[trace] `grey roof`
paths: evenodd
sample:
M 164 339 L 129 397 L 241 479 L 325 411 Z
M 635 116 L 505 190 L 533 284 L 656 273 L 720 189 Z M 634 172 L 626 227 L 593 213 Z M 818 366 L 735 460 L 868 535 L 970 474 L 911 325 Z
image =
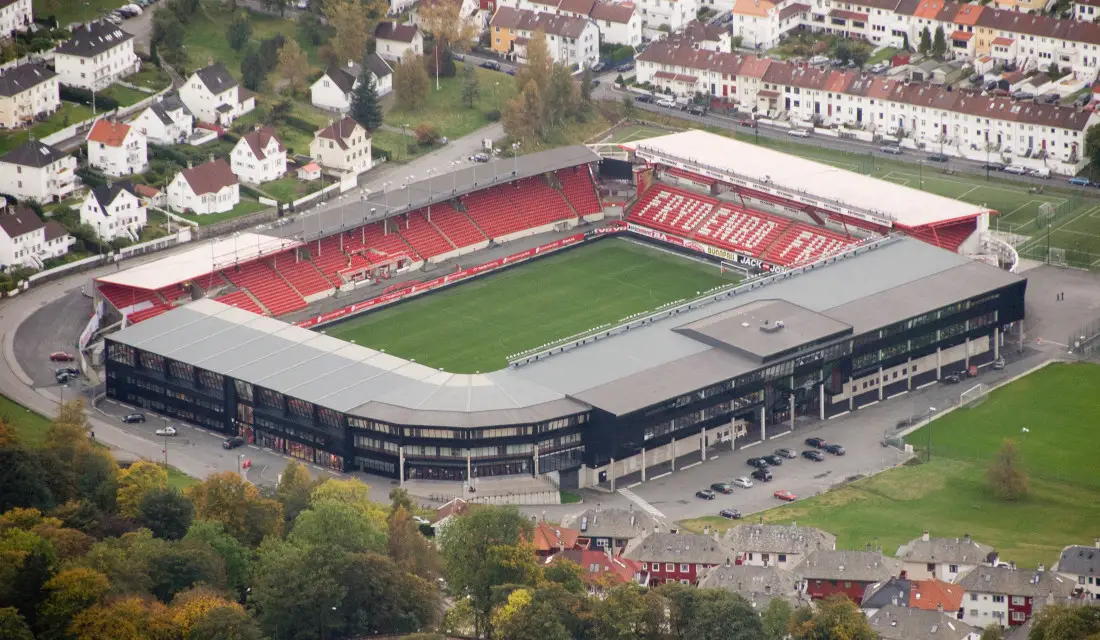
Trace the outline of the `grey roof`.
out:
M 381 78 L 393 74 L 392 66 L 376 53 L 371 53 L 366 57 L 365 62 L 366 68 L 372 72 L 377 78 Z
M 330 65 L 325 71 L 325 75 L 345 94 L 351 92 L 360 73 L 360 66 L 353 62 L 346 65 Z
M 896 603 L 903 603 L 908 606 L 912 584 L 910 580 L 897 577 L 892 577 L 884 582 L 879 582 L 868 585 L 865 589 L 861 603 L 862 609 L 878 609 Z
M 14 67 L 0 72 L 0 95 L 10 97 L 21 93 L 57 76 L 55 72 L 43 64 L 31 62 Z
M 173 92 L 165 96 L 148 107 L 161 121 L 164 125 L 171 125 L 174 121 L 170 114 L 175 111 L 182 110 L 185 115 L 193 115 L 179 97 L 177 93 Z
M 1075 545 L 1064 548 L 1055 566 L 1059 572 L 1081 576 L 1100 576 L 1100 546 L 1081 546 Z
M 653 532 L 658 523 L 654 518 L 644 511 L 631 509 L 605 508 L 598 506 L 581 512 L 564 516 L 560 524 L 564 527 L 578 529 L 583 537 L 596 538 L 630 539 L 643 537 Z
M 794 569 L 795 573 L 807 580 L 846 580 L 866 582 L 875 582 L 884 581 L 899 575 L 901 570 L 901 562 L 897 559 L 885 557 L 880 553 L 873 551 L 834 550 L 820 549 L 812 552 Z
M 42 228 L 46 225 L 34 211 L 27 207 L 21 206 L 15 206 L 10 211 L 0 212 L 0 228 L 8 237 L 13 239 Z
M 72 30 L 72 37 L 55 48 L 55 54 L 64 54 L 82 57 L 92 57 L 105 52 L 133 38 L 133 36 L 115 25 L 105 20 L 101 20 L 85 25 L 78 26 Z
M 796 585 L 797 581 L 791 572 L 773 566 L 769 567 L 748 565 L 722 564 L 708 570 L 698 584 L 699 588 L 722 588 L 738 594 L 748 600 L 758 611 L 766 608 L 771 599 L 777 597 L 782 598 L 792 604 L 798 603 L 800 599 Z
M 806 554 L 816 549 L 834 549 L 836 540 L 834 535 L 816 528 L 796 525 L 746 523 L 727 530 L 722 542 L 737 554 L 752 552 L 761 553 Z
M 105 213 L 110 204 L 124 191 L 136 196 L 133 190 L 131 183 L 127 181 L 122 181 L 114 183 L 102 185 L 95 187 L 92 191 L 93 196 Z
M 24 166 L 42 168 L 50 165 L 68 155 L 60 150 L 47 144 L 34 140 L 29 140 L 3 156 L 0 161 Z
M 872 628 L 883 640 L 963 640 L 971 634 L 981 634 L 983 629 L 974 627 L 959 620 L 954 616 L 939 611 L 915 609 L 887 603 L 868 619 Z
M 994 554 L 994 550 L 991 546 L 976 542 L 967 535 L 962 538 L 930 538 L 926 541 L 922 538 L 917 538 L 902 546 L 897 551 L 896 556 L 905 562 L 926 563 L 946 563 L 964 565 L 977 565 L 988 562 Z
M 687 533 L 654 533 L 640 540 L 635 540 L 628 544 L 624 556 L 630 559 L 645 562 L 700 564 L 716 565 L 725 563 L 729 556 L 729 552 L 710 536 Z
M 238 86 L 238 82 L 233 77 L 222 63 L 215 63 L 194 72 L 199 78 L 211 93 L 215 95 L 219 94 L 231 88 Z
M 1072 593 L 1077 581 L 1068 579 L 1050 571 L 1036 571 L 1003 567 L 979 566 L 972 570 L 957 583 L 968 592 L 1044 598 L 1052 595 L 1057 599 L 1064 599 Z

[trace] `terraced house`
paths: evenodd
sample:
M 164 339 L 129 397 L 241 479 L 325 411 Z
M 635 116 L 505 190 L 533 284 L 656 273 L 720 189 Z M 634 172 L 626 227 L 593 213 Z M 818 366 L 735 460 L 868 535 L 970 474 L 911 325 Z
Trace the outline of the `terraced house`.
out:
M 556 62 L 567 65 L 590 66 L 596 63 L 599 58 L 600 35 L 595 23 L 589 19 L 533 11 L 505 6 L 498 8 L 490 22 L 491 46 L 494 52 L 510 57 L 520 64 L 526 61 L 527 44 L 537 31 L 544 33 L 551 58 Z

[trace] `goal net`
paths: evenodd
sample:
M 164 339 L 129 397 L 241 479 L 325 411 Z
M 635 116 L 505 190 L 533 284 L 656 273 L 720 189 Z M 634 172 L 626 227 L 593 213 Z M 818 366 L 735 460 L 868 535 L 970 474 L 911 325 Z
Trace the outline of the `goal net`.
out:
M 972 408 L 984 402 L 986 395 L 986 390 L 983 384 L 979 383 L 973 387 L 962 392 L 959 401 L 960 407 L 967 408 Z
M 720 264 L 720 269 L 721 273 L 733 272 L 740 274 L 745 277 L 749 277 L 751 274 L 750 270 L 741 265 L 728 261 L 722 260 Z
M 1050 265 L 1064 267 L 1067 265 L 1066 261 L 1065 248 L 1051 247 L 1049 251 L 1048 261 Z

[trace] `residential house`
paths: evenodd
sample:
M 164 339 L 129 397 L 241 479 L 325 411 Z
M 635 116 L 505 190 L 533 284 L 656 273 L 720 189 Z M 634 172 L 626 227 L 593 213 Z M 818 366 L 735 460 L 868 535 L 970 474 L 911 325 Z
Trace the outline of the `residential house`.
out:
M 115 176 L 123 176 L 144 172 L 148 166 L 146 137 L 140 130 L 130 125 L 107 118 L 101 118 L 94 123 L 86 138 L 89 164 L 104 173 Z
M 655 533 L 641 539 L 633 541 L 628 545 L 623 555 L 624 557 L 641 563 L 641 581 L 650 586 L 658 586 L 667 582 L 679 582 L 683 584 L 695 584 L 704 575 L 706 570 L 724 563 L 729 554 L 714 538 L 704 535 L 685 533 Z
M 189 167 L 179 172 L 168 186 L 167 204 L 170 209 L 177 212 L 189 212 L 202 215 L 231 211 L 239 202 L 239 183 L 229 164 L 220 158 L 196 167 Z
M 167 203 L 167 194 L 159 189 L 148 185 L 139 184 L 134 186 L 134 192 L 140 199 L 143 206 L 148 207 L 150 206 L 164 208 Z
M 1089 600 L 1100 600 L 1100 539 L 1096 539 L 1093 546 L 1072 545 L 1063 549 L 1053 570 L 1068 579 L 1076 582 L 1076 590 Z
M 893 605 L 907 607 L 909 602 L 913 582 L 904 577 L 892 577 L 887 580 L 870 584 L 865 588 L 861 601 L 861 608 L 868 617 L 886 606 Z
M 101 239 L 109 241 L 119 237 L 132 241 L 140 240 L 142 228 L 147 224 L 147 207 L 129 182 L 121 181 L 111 184 L 98 186 L 89 191 L 80 208 L 80 223 L 89 225 Z
M 133 36 L 105 19 L 74 27 L 72 37 L 54 48 L 54 67 L 62 84 L 97 91 L 102 90 L 122 79 L 140 71 L 141 63 L 134 50 Z
M 438 533 L 452 522 L 454 518 L 461 516 L 469 511 L 469 503 L 461 498 L 453 498 L 453 499 L 437 508 L 431 524 L 432 528 Z
M 979 640 L 983 632 L 982 628 L 972 626 L 943 611 L 915 609 L 893 604 L 889 604 L 869 616 L 869 622 L 872 629 L 881 640 Z
M 199 121 L 224 127 L 229 126 L 235 119 L 252 111 L 255 107 L 255 97 L 251 92 L 241 87 L 222 63 L 213 63 L 194 72 L 179 90 L 179 95 L 184 104 Z
M 959 584 L 966 592 L 963 602 L 964 615 L 962 620 L 974 626 L 983 628 L 991 624 L 1012 627 L 1024 624 L 1040 609 L 1047 604 L 1066 603 L 1077 587 L 1077 581 L 1047 570 L 1040 564 L 1037 570 L 1018 570 L 1014 567 L 992 566 L 978 566 L 960 579 Z
M 730 53 L 732 46 L 732 33 L 727 25 L 717 24 L 705 24 L 697 20 L 693 20 L 685 25 L 682 31 L 669 36 L 668 43 L 689 44 L 692 48 L 710 51 Z
M 898 577 L 901 571 L 901 562 L 893 558 L 889 558 L 876 551 L 866 550 L 862 551 L 819 549 L 810 553 L 793 571 L 802 578 L 805 593 L 813 600 L 820 600 L 839 593 L 847 596 L 857 604 L 861 604 L 863 596 L 869 585 Z
M 915 580 L 934 578 L 948 582 L 955 582 L 961 576 L 978 566 L 996 563 L 997 555 L 992 547 L 973 541 L 967 533 L 961 538 L 932 538 L 926 530 L 921 536 L 900 547 L 895 555 L 902 560 L 903 568 L 910 579 Z
M 958 585 L 934 579 L 922 580 L 911 580 L 906 577 L 894 577 L 886 581 L 872 584 L 865 589 L 861 607 L 869 616 L 879 609 L 890 604 L 926 610 L 943 610 L 960 620 L 962 615 L 961 607 L 965 591 Z
M 60 107 L 58 74 L 41 63 L 31 62 L 0 71 L 0 127 L 11 129 L 34 122 L 37 117 L 50 115 Z
M 526 45 L 536 32 L 544 32 L 550 56 L 555 62 L 582 67 L 595 65 L 599 58 L 600 33 L 594 22 L 588 19 L 500 6 L 490 21 L 491 46 L 494 52 L 508 56 L 521 64 L 526 61 Z
M 437 2 L 446 2 L 457 5 L 457 13 L 474 31 L 471 43 L 475 45 L 486 23 L 482 15 L 481 0 L 418 0 L 410 15 L 410 23 L 424 30 L 425 25 L 420 13 L 420 9 L 433 5 Z
M 372 165 L 371 148 L 371 137 L 365 128 L 353 119 L 346 116 L 340 120 L 316 132 L 315 137 L 310 146 L 310 154 L 314 161 L 329 170 L 348 176 L 356 176 L 370 169 Z
M 28 207 L 16 206 L 0 211 L 0 266 L 19 266 L 37 269 L 43 268 L 45 261 L 65 254 L 75 241 L 56 220 L 45 223 Z
M 562 518 L 562 525 L 578 529 L 583 537 L 591 541 L 590 547 L 595 549 L 606 548 L 619 554 L 631 541 L 643 538 L 663 527 L 647 512 L 634 510 L 632 504 L 629 509 L 603 508 L 598 503 L 595 507 L 575 514 L 567 515 Z
M 578 565 L 582 571 L 581 576 L 589 593 L 598 597 L 603 595 L 605 588 L 639 581 L 641 577 L 641 563 L 620 556 L 612 555 L 608 549 L 567 549 L 547 557 L 544 565 L 548 566 L 558 562 L 569 561 Z
M 416 0 L 389 0 L 388 2 L 389 6 L 388 15 L 396 16 L 415 5 Z
M 321 167 L 314 162 L 310 162 L 298 168 L 296 172 L 298 179 L 305 181 L 311 181 L 320 179 L 322 174 Z
M 192 134 L 194 127 L 194 116 L 176 93 L 170 93 L 158 99 L 141 111 L 137 117 L 132 120 L 131 124 L 145 135 L 149 143 L 164 145 L 170 145 L 184 142 Z
M 579 530 L 551 524 L 541 520 L 535 523 L 531 542 L 538 557 L 545 558 L 565 550 L 580 549 L 587 546 L 587 541 L 581 545 L 577 545 L 580 534 Z
M 350 109 L 355 89 L 359 87 L 359 79 L 362 73 L 362 66 L 349 60 L 345 65 L 330 65 L 319 79 L 311 85 L 311 103 L 317 107 L 345 113 Z M 392 92 L 392 67 L 379 55 L 372 53 L 366 59 L 367 70 L 373 78 L 378 96 L 382 97 Z
M 26 31 L 33 23 L 33 9 L 31 0 L 3 0 L 0 4 L 0 38 L 10 38 L 17 31 Z
M 414 25 L 383 21 L 376 26 L 374 33 L 376 44 L 376 53 L 387 61 L 399 62 L 410 56 L 422 56 L 424 51 L 424 40 L 423 35 L 418 27 Z
M 745 523 L 727 530 L 722 542 L 732 552 L 735 564 L 759 566 L 774 566 L 781 569 L 789 570 L 802 561 L 810 553 L 816 550 L 835 550 L 836 536 L 812 527 L 800 527 L 795 522 L 788 525 Z
M 769 0 L 736 0 L 728 3 L 732 18 L 730 25 L 733 35 L 742 38 L 742 46 L 747 48 L 764 49 L 772 48 L 778 44 L 783 33 L 784 16 L 782 12 L 787 11 L 786 17 L 790 18 L 792 13 L 797 12 L 805 13 L 809 5 L 792 2 L 787 4 L 788 9 L 780 9 L 778 4 Z
M 77 162 L 76 158 L 39 141 L 29 140 L 0 158 L 0 192 L 22 199 L 28 199 L 43 203 L 63 200 L 74 191 L 75 185 Z
M 640 10 L 642 33 L 642 37 L 655 40 L 664 37 L 668 34 L 678 32 L 689 22 L 696 18 L 700 4 L 697 0 L 638 0 L 637 6 Z
M 244 182 L 252 184 L 260 184 L 278 179 L 286 173 L 286 149 L 277 137 L 272 127 L 262 127 L 254 130 L 242 136 L 231 151 L 231 170 Z
M 774 566 L 738 565 L 727 562 L 707 570 L 697 585 L 701 588 L 722 588 L 738 594 L 744 598 L 758 611 L 764 611 L 773 598 L 781 598 L 793 606 L 807 604 L 798 588 L 798 582 L 791 572 Z
M 615 45 L 636 47 L 642 44 L 641 14 L 633 2 L 607 2 L 600 0 L 594 3 L 588 16 L 596 25 L 599 32 L 600 42 Z
M 1075 20 L 1088 22 L 1094 22 L 1100 18 L 1100 0 L 1073 0 L 1070 4 L 1072 8 L 1072 14 Z

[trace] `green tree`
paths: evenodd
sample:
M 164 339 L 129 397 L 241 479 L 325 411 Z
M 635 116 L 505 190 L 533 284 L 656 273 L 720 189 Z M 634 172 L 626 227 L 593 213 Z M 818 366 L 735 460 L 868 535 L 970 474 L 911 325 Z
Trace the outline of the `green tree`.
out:
M 38 624 L 42 640 L 60 640 L 68 637 L 67 630 L 73 619 L 81 612 L 100 603 L 110 587 L 107 577 L 98 571 L 84 567 L 77 567 L 60 572 L 53 577 L 44 585 L 48 594 L 39 611 Z
M 252 31 L 252 26 L 245 13 L 239 13 L 233 17 L 227 28 L 226 36 L 230 48 L 235 51 L 241 51 L 248 42 L 251 37 Z
M 584 105 L 588 105 L 592 102 L 593 80 L 594 80 L 591 68 L 586 66 L 583 71 L 580 86 L 580 97 L 581 101 Z
M 430 81 L 422 60 L 414 56 L 408 56 L 394 67 L 393 80 L 393 89 L 399 109 L 410 111 L 416 111 L 427 98 L 430 90 Z
M 911 50 L 908 35 L 907 33 L 903 33 L 902 36 L 903 37 L 902 50 L 907 52 Z
M 561 585 L 566 591 L 576 594 L 586 594 L 586 589 L 584 581 L 584 570 L 577 564 L 568 560 L 563 559 L 552 563 L 544 568 L 544 576 L 547 581 Z
M 145 495 L 150 492 L 167 488 L 167 470 L 162 466 L 153 462 L 143 461 L 138 461 L 120 473 L 116 500 L 118 505 L 119 513 L 125 517 L 134 518 L 138 515 L 138 509 Z
M 833 56 L 839 60 L 843 64 L 847 64 L 851 58 L 852 52 L 852 48 L 849 41 L 840 38 L 835 44 L 833 48 Z
M 1004 628 L 998 624 L 994 623 L 987 626 L 983 631 L 980 637 L 980 640 L 1004 640 L 1005 636 Z
M 34 640 L 34 636 L 25 620 L 18 610 L 12 607 L 0 608 L 0 638 L 7 640 Z
M 389 492 L 390 508 L 388 518 L 391 522 L 402 507 L 409 515 L 416 513 L 418 505 L 407 491 L 399 487 L 395 487 Z
M 792 614 L 789 631 L 795 640 L 831 640 L 842 637 L 846 640 L 876 640 L 877 635 L 871 627 L 865 614 L 849 599 L 843 595 L 834 595 L 818 603 L 816 611 L 809 610 L 809 607 L 801 607 Z
M 287 86 L 292 93 L 302 93 L 307 86 L 310 69 L 308 60 L 297 41 L 291 40 L 284 44 L 279 53 L 278 74 L 287 81 Z
M 238 474 L 230 471 L 209 476 L 201 483 L 187 488 L 185 494 L 194 505 L 196 518 L 211 520 L 224 524 L 228 532 L 246 545 L 255 546 L 267 536 L 281 534 L 283 524 L 282 507 L 277 501 L 263 497 L 255 486 L 242 480 Z
M 337 612 L 347 634 L 355 636 L 407 633 L 433 626 L 439 605 L 437 591 L 432 583 L 409 573 L 401 566 L 385 556 L 373 553 L 356 553 L 347 555 L 339 578 L 347 593 Z
M 240 608 L 223 606 L 214 609 L 198 620 L 194 624 L 186 635 L 186 640 L 262 640 L 263 635 L 253 617 Z
M 1032 618 L 1031 629 L 1027 640 L 1057 640 L 1075 638 L 1094 640 L 1100 637 L 1100 606 L 1069 606 L 1062 604 L 1046 605 Z
M 699 592 L 695 608 L 695 613 L 688 626 L 688 637 L 699 640 L 757 640 L 764 635 L 764 629 L 760 617 L 746 600 L 740 596 L 724 589 L 706 589 Z
M 468 108 L 473 109 L 480 95 L 479 79 L 476 67 L 472 64 L 464 64 L 464 83 L 462 93 L 462 99 Z
M 944 31 L 942 26 L 937 26 L 934 36 L 931 51 L 932 55 L 938 57 L 942 57 L 947 49 Z
M 326 38 L 326 28 L 315 13 L 311 12 L 307 12 L 299 15 L 297 22 L 296 34 L 298 38 L 304 45 L 317 46 L 323 43 Z
M 317 549 L 293 545 L 273 537 L 264 541 L 259 550 L 252 580 L 251 605 L 264 632 L 270 636 L 308 640 L 318 639 L 321 624 L 333 619 L 333 611 L 341 605 L 348 590 L 339 581 L 345 559 L 344 554 L 334 553 L 327 549 Z
M 334 549 L 346 552 L 384 552 L 386 543 L 384 535 L 371 520 L 352 506 L 335 502 L 322 502 L 299 514 L 287 538 L 287 542 L 296 546 Z
M 927 54 L 932 50 L 932 38 L 930 29 L 926 26 L 920 33 L 920 39 L 918 45 L 918 53 Z
M 285 11 L 291 4 L 290 0 L 262 0 L 263 7 L 269 11 L 277 11 L 280 17 L 285 16 Z M 311 13 L 306 15 L 312 15 Z
M 627 584 L 612 589 L 603 600 L 595 604 L 593 614 L 593 622 L 596 636 L 601 640 L 663 640 L 665 620 L 664 612 L 667 605 L 665 599 L 653 591 L 647 592 L 637 585 Z
M 143 529 L 136 532 L 128 533 L 116 538 L 107 538 L 96 543 L 84 558 L 82 564 L 107 576 L 111 589 L 111 595 L 133 594 L 142 595 L 151 593 L 151 582 L 148 571 L 149 562 L 152 557 L 165 552 L 170 543 L 153 537 L 150 531 Z
M 784 640 L 787 636 L 787 631 L 793 609 L 787 601 L 779 597 L 773 597 L 762 614 L 762 622 L 764 630 L 763 637 L 767 640 Z
M 311 495 L 310 506 L 316 506 L 325 502 L 336 502 L 353 507 L 368 518 L 378 530 L 385 530 L 387 518 L 387 511 L 383 505 L 370 499 L 370 486 L 357 479 L 342 480 L 330 478 L 317 487 Z
M 434 581 L 440 574 L 440 558 L 435 546 L 419 532 L 419 528 L 403 505 L 398 505 L 395 512 L 391 512 L 388 527 L 387 544 L 389 557 L 406 571 L 421 578 Z
M 990 488 L 995 495 L 1004 501 L 1017 501 L 1026 496 L 1029 490 L 1029 482 L 1028 477 L 1019 458 L 1019 454 L 1014 441 L 1010 439 L 1005 439 L 986 472 Z
M 313 480 L 305 466 L 298 462 L 292 461 L 286 465 L 280 476 L 275 492 L 275 499 L 282 505 L 285 519 L 289 524 L 309 505 L 310 496 L 315 488 L 319 485 L 319 481 Z M 354 104 L 353 100 L 353 118 L 355 117 Z
M 1100 124 L 1089 127 L 1086 133 L 1084 153 L 1090 162 L 1090 169 L 1095 177 L 1096 171 L 1100 166 Z M 0 488 L 4 484 L 0 482 Z M 0 495 L 2 495 L 2 489 L 0 489 Z
M 632 96 L 626 95 L 621 98 L 621 112 L 622 118 L 627 119 L 633 118 L 636 112 L 636 108 Z
M 555 65 L 551 75 L 549 85 L 543 93 L 544 99 L 542 113 L 544 136 L 548 134 L 564 124 L 567 117 L 574 112 L 578 103 L 578 95 L 577 88 L 569 68 L 563 65 Z
M 197 520 L 191 525 L 183 539 L 183 543 L 188 546 L 206 547 L 213 551 L 223 562 L 226 574 L 227 585 L 234 594 L 242 595 L 247 587 L 251 565 L 251 555 L 249 549 L 227 532 L 223 524 L 207 520 Z
M 532 79 L 521 94 L 509 101 L 502 118 L 505 132 L 510 137 L 517 140 L 521 140 L 532 135 L 542 138 L 541 124 L 542 102 L 541 93 L 536 83 Z
M 175 11 L 160 10 L 153 15 L 153 32 L 151 41 L 156 43 L 158 50 L 158 54 L 171 63 L 185 61 L 182 47 L 186 29 Z
M 496 636 L 504 640 L 569 640 L 573 637 L 559 618 L 560 611 L 555 610 L 549 603 L 529 601 L 500 621 L 500 625 L 497 629 Z
M 138 506 L 136 519 L 139 524 L 151 530 L 155 536 L 170 540 L 180 539 L 186 534 L 193 520 L 194 509 L 190 501 L 179 491 L 170 487 L 154 488 L 146 493 Z
M 551 57 L 544 32 L 537 30 L 527 44 L 526 63 L 519 67 L 515 76 L 517 90 L 524 91 L 532 81 L 540 91 L 545 91 L 549 85 L 554 66 L 553 58 Z
M 380 104 L 374 75 L 364 66 L 357 85 L 353 91 L 350 113 L 351 117 L 362 125 L 369 131 L 375 131 L 383 125 L 383 112 Z
M 54 498 L 49 486 L 47 473 L 38 456 L 18 445 L 0 447 L 0 512 L 16 507 L 32 507 L 42 509 L 48 509 L 54 506 Z
M 870 48 L 862 44 L 858 44 L 852 47 L 850 57 L 851 61 L 859 68 L 862 68 L 869 60 L 871 53 Z
M 198 585 L 204 585 L 223 590 L 226 585 L 225 566 L 211 549 L 191 546 L 178 543 L 171 543 L 162 552 L 149 559 L 148 569 L 152 594 L 163 602 L 170 603 L 177 594 Z

